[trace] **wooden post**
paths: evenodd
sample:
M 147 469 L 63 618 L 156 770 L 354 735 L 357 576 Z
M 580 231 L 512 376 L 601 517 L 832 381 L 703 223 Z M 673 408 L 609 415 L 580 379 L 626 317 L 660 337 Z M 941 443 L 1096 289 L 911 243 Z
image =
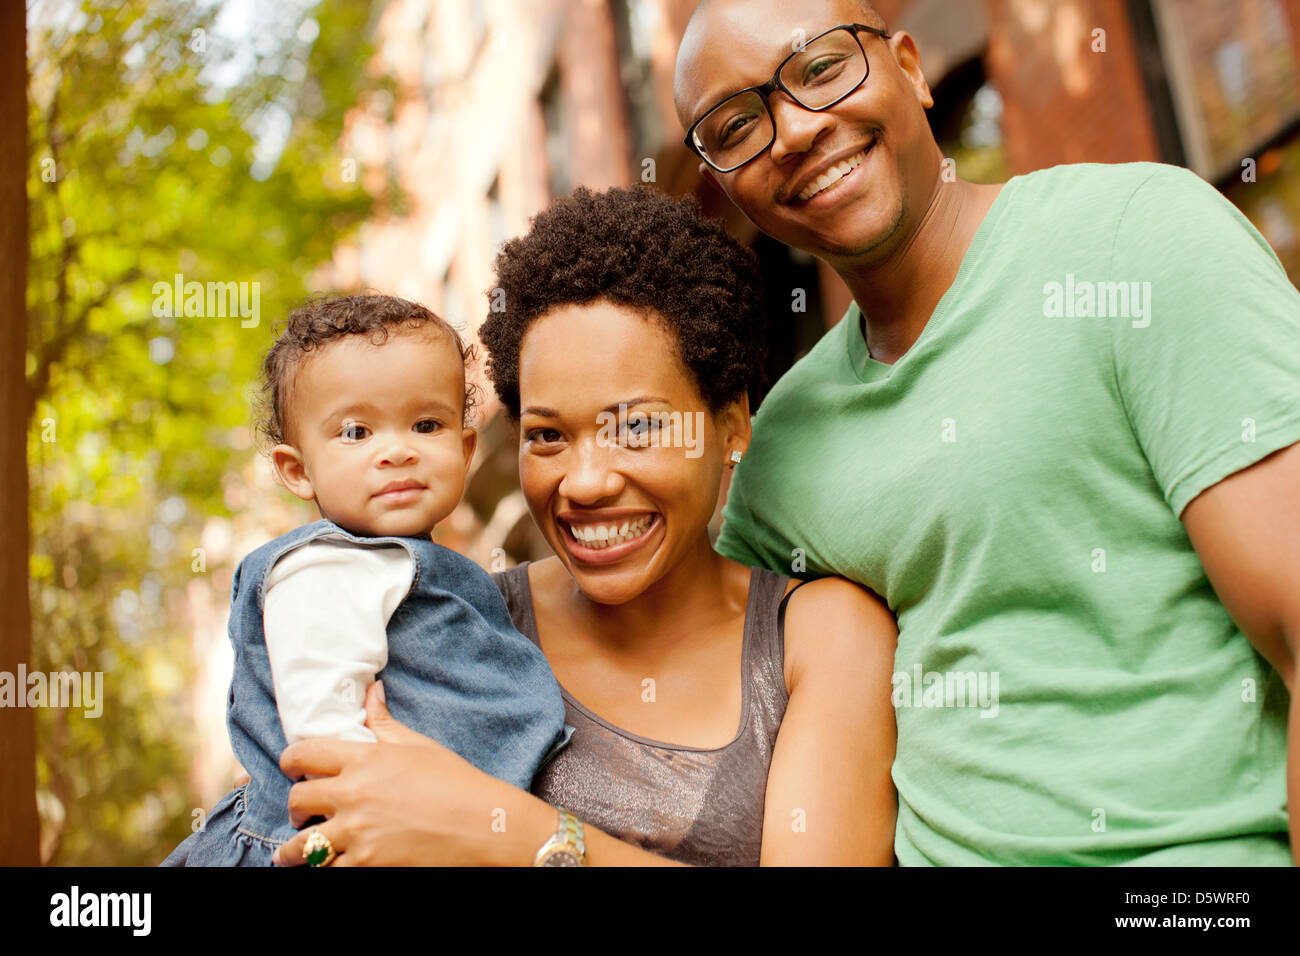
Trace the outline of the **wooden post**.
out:
M 31 664 L 31 627 L 28 566 L 29 556 L 27 437 L 25 354 L 27 329 L 26 282 L 28 256 L 27 141 L 26 3 L 0 4 L 0 283 L 0 406 L 6 413 L 0 416 L 0 670 L 16 678 L 19 664 Z M 26 707 L 0 707 L 0 865 L 39 865 L 39 828 L 35 796 L 35 713 Z M 15 688 L 17 694 L 25 694 L 25 688 Z

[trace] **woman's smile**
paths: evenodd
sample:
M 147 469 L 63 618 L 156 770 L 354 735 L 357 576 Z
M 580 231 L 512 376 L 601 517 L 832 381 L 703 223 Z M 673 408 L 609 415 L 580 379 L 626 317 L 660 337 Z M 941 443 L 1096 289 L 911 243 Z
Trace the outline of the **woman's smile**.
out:
M 574 515 L 556 518 L 566 549 L 576 560 L 589 564 L 609 564 L 620 560 L 646 545 L 663 522 L 659 513 L 647 513 L 604 516 L 604 520 Z

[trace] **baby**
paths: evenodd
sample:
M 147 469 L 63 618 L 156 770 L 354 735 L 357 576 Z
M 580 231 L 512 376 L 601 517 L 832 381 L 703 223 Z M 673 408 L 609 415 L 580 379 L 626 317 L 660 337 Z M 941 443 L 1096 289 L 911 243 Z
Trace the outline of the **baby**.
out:
M 469 407 L 465 378 L 468 352 L 453 327 L 419 305 L 388 296 L 358 295 L 315 302 L 295 310 L 263 363 L 264 421 L 274 472 L 290 492 L 316 504 L 322 519 L 283 535 L 245 557 L 234 575 L 229 631 L 236 656 L 227 716 L 233 749 L 252 780 L 221 800 L 200 830 L 175 849 L 163 865 L 269 866 L 275 849 L 298 832 L 290 823 L 287 801 L 291 782 L 277 767 L 286 745 L 311 736 L 375 742 L 364 721 L 363 699 L 371 681 L 382 678 L 387 705 L 396 719 L 438 741 L 485 771 L 526 790 L 537 770 L 568 741 L 560 690 L 540 650 L 513 628 L 505 603 L 491 578 L 472 561 L 431 541 L 432 528 L 450 514 L 462 496 L 478 433 L 466 424 Z

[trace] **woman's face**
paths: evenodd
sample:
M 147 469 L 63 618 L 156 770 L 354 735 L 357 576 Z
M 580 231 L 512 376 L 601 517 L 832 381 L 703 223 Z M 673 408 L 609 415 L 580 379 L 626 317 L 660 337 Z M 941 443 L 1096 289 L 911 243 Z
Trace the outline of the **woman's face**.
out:
M 597 603 L 621 604 L 652 588 L 686 558 L 710 554 L 707 527 L 717 501 L 721 476 L 732 449 L 743 452 L 749 437 L 748 402 L 743 400 L 717 414 L 710 412 L 680 358 L 674 337 L 658 321 L 623 306 L 602 302 L 556 308 L 533 323 L 521 343 L 519 366 L 520 398 L 520 482 L 533 517 L 584 593 Z

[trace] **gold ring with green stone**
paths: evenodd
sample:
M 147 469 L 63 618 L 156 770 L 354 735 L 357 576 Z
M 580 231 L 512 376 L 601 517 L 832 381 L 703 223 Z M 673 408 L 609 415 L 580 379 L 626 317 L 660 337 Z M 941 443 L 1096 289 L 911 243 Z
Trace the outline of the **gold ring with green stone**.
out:
M 318 827 L 314 827 L 309 834 L 304 847 L 304 858 L 308 866 L 314 867 L 327 866 L 336 858 L 336 853 L 329 839 Z

